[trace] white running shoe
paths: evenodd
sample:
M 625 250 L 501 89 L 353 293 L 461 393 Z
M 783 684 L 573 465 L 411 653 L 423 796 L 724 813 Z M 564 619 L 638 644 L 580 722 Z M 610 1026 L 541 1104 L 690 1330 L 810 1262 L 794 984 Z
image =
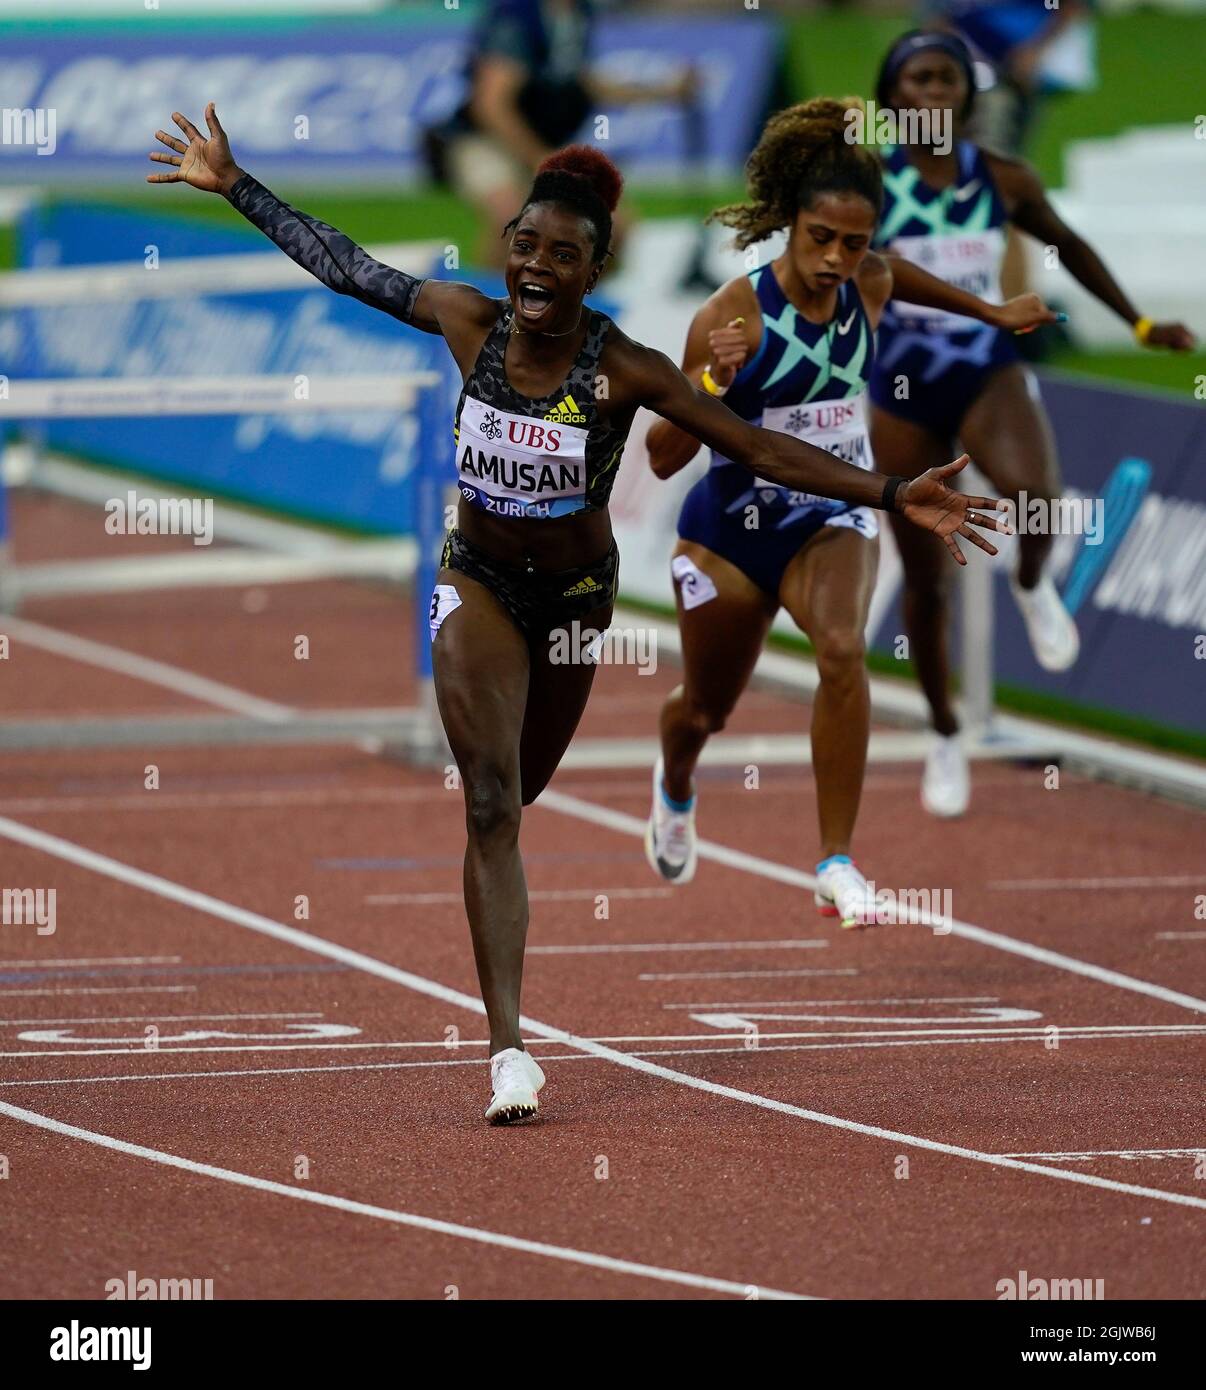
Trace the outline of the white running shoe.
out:
M 1049 672 L 1066 672 L 1076 661 L 1079 654 L 1079 637 L 1075 621 L 1064 605 L 1052 580 L 1044 573 L 1035 588 L 1028 590 L 1021 588 L 1014 574 L 1010 576 L 1010 589 L 1024 620 L 1031 645 L 1038 664 Z
M 970 778 L 967 758 L 959 735 L 944 736 L 934 733 L 926 760 L 921 789 L 921 798 L 924 808 L 932 815 L 944 818 L 959 817 L 966 812 L 970 799 Z
M 852 929 L 875 925 L 877 921 L 875 898 L 864 876 L 853 862 L 828 863 L 818 874 L 814 900 L 821 916 L 838 917 L 842 928 Z
M 659 756 L 654 767 L 652 805 L 644 839 L 646 857 L 650 865 L 663 879 L 678 884 L 690 882 L 695 873 L 697 861 L 696 835 L 694 826 L 695 800 L 693 795 L 690 810 L 679 813 L 667 805 L 663 785 L 663 759 Z
M 492 1056 L 490 1060 L 493 1094 L 491 1102 L 485 1113 L 485 1118 L 493 1124 L 499 1125 L 519 1123 L 534 1118 L 538 1111 L 538 1093 L 545 1083 L 544 1073 L 528 1052 L 517 1048 L 507 1048 Z

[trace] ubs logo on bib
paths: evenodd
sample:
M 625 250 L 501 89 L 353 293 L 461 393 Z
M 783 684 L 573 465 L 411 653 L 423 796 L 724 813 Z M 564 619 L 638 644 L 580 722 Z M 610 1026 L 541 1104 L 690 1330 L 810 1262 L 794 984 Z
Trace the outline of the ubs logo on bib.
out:
M 482 436 L 487 439 L 492 440 L 501 437 L 503 431 L 497 416 L 492 412 L 487 411 L 484 416 L 480 427 Z
M 788 432 L 801 434 L 816 430 L 830 430 L 847 426 L 859 417 L 860 401 L 856 398 L 844 401 L 826 402 L 809 409 L 794 409 L 788 416 L 785 422 Z
M 508 422 L 508 438 L 511 443 L 523 448 L 555 453 L 560 449 L 561 437 L 561 429 L 551 428 L 530 418 L 510 418 Z

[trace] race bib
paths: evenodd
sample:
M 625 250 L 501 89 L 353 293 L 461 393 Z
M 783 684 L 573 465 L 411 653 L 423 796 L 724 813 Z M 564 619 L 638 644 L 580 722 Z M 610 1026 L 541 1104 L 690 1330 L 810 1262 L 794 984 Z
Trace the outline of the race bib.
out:
M 460 418 L 456 451 L 458 486 L 463 496 L 486 511 L 509 517 L 555 517 L 582 510 L 586 504 L 587 477 L 586 452 L 588 430 L 556 421 L 510 413 L 466 395 Z
M 993 304 L 1001 304 L 1000 269 L 1005 249 L 1005 235 L 1000 227 L 971 234 L 896 237 L 891 243 L 888 250 L 942 280 Z M 980 320 L 942 310 L 914 305 L 894 298 L 890 310 L 902 326 L 925 332 L 953 332 L 982 328 Z
M 866 395 L 862 393 L 846 400 L 814 402 L 800 405 L 766 408 L 760 421 L 763 428 L 790 435 L 824 450 L 857 467 L 870 470 L 872 463 L 866 424 Z M 792 507 L 815 506 L 834 508 L 845 505 L 811 493 L 795 491 L 758 477 L 755 484 L 761 489 L 775 489 L 776 499 Z

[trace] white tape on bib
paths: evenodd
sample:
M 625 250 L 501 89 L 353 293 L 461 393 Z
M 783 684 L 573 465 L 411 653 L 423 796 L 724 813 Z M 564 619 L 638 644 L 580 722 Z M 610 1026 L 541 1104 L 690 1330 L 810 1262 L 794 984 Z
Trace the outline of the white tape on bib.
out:
M 441 626 L 450 613 L 460 606 L 462 601 L 454 586 L 447 584 L 438 584 L 433 593 L 429 616 L 429 622 L 431 638 L 433 642 Z
M 828 519 L 824 524 L 829 527 L 844 527 L 852 529 L 868 539 L 875 539 L 879 533 L 878 518 L 874 510 L 864 507 L 860 507 L 836 515 Z
M 672 561 L 672 574 L 675 581 L 680 587 L 684 609 L 690 610 L 718 596 L 714 581 L 696 566 L 694 562 L 686 555 L 676 555 Z

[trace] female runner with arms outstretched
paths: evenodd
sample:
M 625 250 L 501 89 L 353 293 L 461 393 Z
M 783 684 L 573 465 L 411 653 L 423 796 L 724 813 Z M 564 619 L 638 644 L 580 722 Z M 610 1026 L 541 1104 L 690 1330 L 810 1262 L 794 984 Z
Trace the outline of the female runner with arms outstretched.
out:
M 851 928 L 876 921 L 875 903 L 850 851 L 864 774 L 871 717 L 863 638 L 877 569 L 878 524 L 873 511 L 763 482 L 715 452 L 709 469 L 683 501 L 673 565 L 685 678 L 663 706 L 646 851 L 654 870 L 670 882 L 690 882 L 696 865 L 693 771 L 709 735 L 722 728 L 746 685 L 780 605 L 813 643 L 819 678 L 810 726 L 821 838 L 816 904 Z M 861 103 L 818 98 L 772 116 L 747 164 L 750 201 L 721 209 L 713 216 L 735 229 L 742 251 L 786 228 L 788 245 L 777 259 L 727 283 L 698 311 L 688 335 L 682 370 L 745 419 L 816 444 L 865 469 L 871 466 L 864 399 L 874 357 L 874 332 L 897 275 L 904 289 L 926 303 L 1019 330 L 1055 319 L 1034 294 L 1003 305 L 990 305 L 905 263 L 869 251 L 883 197 L 879 153 L 847 138 Z M 692 459 L 699 442 L 676 424 L 662 421 L 647 436 L 651 467 L 665 479 Z
M 884 57 L 875 94 L 880 110 L 906 110 L 929 116 L 933 143 L 897 145 L 885 157 L 885 204 L 875 243 L 879 249 L 924 265 L 936 275 L 997 301 L 1008 222 L 1057 252 L 1062 266 L 1100 301 L 1130 324 L 1141 344 L 1188 351 L 1195 338 L 1181 323 L 1155 323 L 1139 314 L 1094 250 L 1058 217 L 1035 171 L 1019 159 L 999 155 L 960 139 L 945 140 L 971 113 L 975 93 L 971 57 L 960 39 L 944 32 L 914 31 L 901 37 Z M 1025 370 L 1010 334 L 955 314 L 920 311 L 902 291 L 885 309 L 871 386 L 872 443 L 876 460 L 885 471 L 912 477 L 961 442 L 994 486 L 1011 498 L 1049 502 L 1061 486 L 1050 427 L 1032 376 Z M 903 613 L 914 661 L 935 731 L 922 782 L 922 804 L 936 816 L 963 814 L 970 799 L 969 773 L 950 696 L 947 655 L 949 579 L 941 549 L 910 527 L 894 527 L 904 569 Z M 1028 526 L 1019 539 L 1017 570 L 1010 580 L 1036 659 L 1048 671 L 1068 670 L 1079 654 L 1078 631 L 1044 568 L 1054 537 Z
M 575 146 L 545 161 L 511 230 L 503 300 L 491 299 L 469 285 L 418 279 L 376 261 L 338 231 L 287 206 L 235 164 L 212 103 L 206 109 L 208 140 L 179 112 L 172 116 L 187 140 L 159 131 L 156 137 L 174 153 L 150 155 L 173 171 L 147 176 L 154 183 L 184 182 L 227 197 L 234 207 L 323 283 L 445 339 L 465 381 L 457 411 L 458 520 L 447 541 L 432 608 L 434 678 L 441 718 L 463 780 L 468 838 L 464 872 L 466 907 L 489 1028 L 493 1095 L 486 1119 L 506 1124 L 535 1116 L 544 1075 L 521 1043 L 518 1010 L 529 906 L 517 841 L 522 807 L 535 799 L 554 773 L 584 709 L 595 666 L 552 662 L 549 635 L 573 622 L 604 630 L 610 621 L 618 567 L 606 503 L 634 413 L 644 405 L 766 479 L 862 506 L 895 510 L 940 535 L 961 561 L 956 535 L 994 553 L 973 526 L 1004 531 L 993 500 L 955 493 L 944 482 L 965 465 L 963 458 L 908 482 L 859 469 L 807 444 L 754 428 L 688 381 L 665 355 L 638 344 L 582 301 L 594 289 L 609 251 L 611 216 L 623 181 L 614 165 L 595 149 Z

